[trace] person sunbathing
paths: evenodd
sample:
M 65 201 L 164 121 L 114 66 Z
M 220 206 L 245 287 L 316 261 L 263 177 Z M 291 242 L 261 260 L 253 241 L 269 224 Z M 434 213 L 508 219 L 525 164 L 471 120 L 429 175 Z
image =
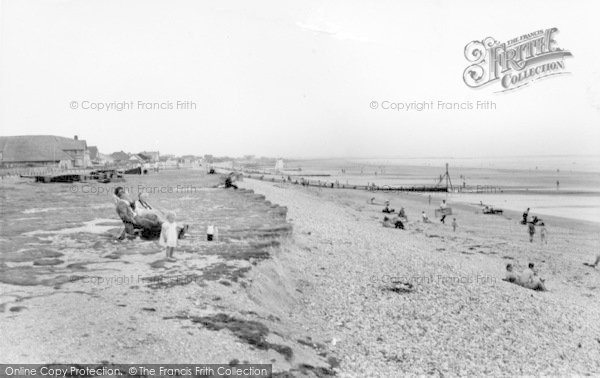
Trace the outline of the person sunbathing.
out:
M 397 229 L 401 229 L 404 230 L 405 228 L 403 223 L 399 217 L 395 217 L 392 221 L 394 223 L 394 227 Z
M 582 263 L 585 265 L 591 267 L 596 268 L 600 262 L 600 253 L 596 258 L 595 262 L 591 264 L 589 263 Z
M 538 291 L 547 291 L 543 279 L 539 278 L 534 270 L 534 263 L 529 263 L 528 269 L 526 269 L 519 275 L 515 274 L 513 265 L 509 263 L 506 266 L 506 276 L 502 279 L 508 282 L 513 283 L 526 288 Z
M 387 228 L 404 229 L 404 225 L 401 220 L 397 217 L 395 217 L 391 219 L 386 216 L 385 216 L 383 220 L 383 227 Z
M 534 264 L 529 262 L 528 268 L 523 271 L 519 277 L 518 282 L 521 286 L 534 290 L 541 291 L 546 291 L 543 279 L 539 278 L 534 270 Z
M 502 214 L 503 212 L 504 211 L 500 209 L 496 209 L 491 206 L 487 206 L 487 204 L 483 209 L 482 213 L 483 212 L 485 214 Z
M 515 272 L 514 273 L 513 265 L 509 263 L 509 264 L 506 265 L 506 275 L 504 279 L 502 279 L 508 282 L 515 283 L 516 283 L 518 278 Z

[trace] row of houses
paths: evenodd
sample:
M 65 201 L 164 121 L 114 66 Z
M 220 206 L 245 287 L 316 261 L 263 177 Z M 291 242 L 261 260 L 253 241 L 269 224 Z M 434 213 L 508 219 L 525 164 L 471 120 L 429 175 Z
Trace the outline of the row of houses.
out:
M 123 151 L 118 151 L 120 152 L 115 152 L 109 155 L 104 155 L 100 154 L 97 161 L 97 164 L 104 165 L 140 165 L 158 163 L 160 160 L 160 155 L 158 151 L 144 151 L 136 154 L 132 153 L 128 153 Z
M 71 138 L 49 135 L 27 135 L 23 136 L 0 136 L 0 168 L 38 167 L 81 168 L 90 168 L 95 166 L 116 165 L 133 165 L 159 163 L 160 155 L 158 151 L 145 151 L 136 154 L 126 153 L 122 151 L 106 155 L 101 153 L 96 146 L 88 146 L 86 141 L 75 136 Z
M 102 154 L 96 146 L 88 146 L 86 141 L 75 136 L 71 138 L 49 135 L 28 135 L 24 136 L 0 136 L 0 168 L 41 167 L 56 167 L 68 169 L 73 168 L 91 168 L 101 166 L 129 166 L 160 167 L 196 167 L 205 165 L 205 158 L 189 155 L 178 157 L 172 155 L 161 156 L 158 151 L 144 151 L 137 153 L 131 153 L 120 151 L 109 154 Z

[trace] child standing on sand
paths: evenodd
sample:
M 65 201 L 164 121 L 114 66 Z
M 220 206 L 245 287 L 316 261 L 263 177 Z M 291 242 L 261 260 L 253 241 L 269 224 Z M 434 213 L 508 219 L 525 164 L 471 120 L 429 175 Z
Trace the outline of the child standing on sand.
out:
M 457 227 L 457 223 L 456 218 L 453 218 L 452 227 L 453 227 L 453 231 L 455 232 Z
M 535 227 L 534 223 L 530 222 L 529 224 L 528 222 L 528 230 L 529 234 L 530 242 L 533 242 L 535 231 Z
M 540 225 L 540 233 L 541 243 L 546 244 L 547 244 L 547 240 L 546 235 L 547 237 L 547 231 L 544 223 L 543 221 Z
M 173 257 L 174 249 L 177 245 L 178 233 L 177 229 L 177 225 L 175 221 L 175 215 L 172 211 L 166 214 L 166 221 L 162 225 L 161 233 L 159 243 L 161 246 L 166 247 L 166 259 L 169 261 L 175 261 L 177 260 Z

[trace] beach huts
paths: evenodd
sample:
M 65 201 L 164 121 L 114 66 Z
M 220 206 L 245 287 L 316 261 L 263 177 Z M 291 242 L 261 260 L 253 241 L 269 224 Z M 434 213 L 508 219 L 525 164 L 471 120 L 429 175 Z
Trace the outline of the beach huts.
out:
M 22 136 L 4 136 L 0 137 L 0 167 L 7 168 L 32 167 L 46 166 L 68 168 L 85 168 L 91 165 L 88 147 L 85 140 L 81 140 L 76 136 L 73 138 L 49 135 L 26 135 Z

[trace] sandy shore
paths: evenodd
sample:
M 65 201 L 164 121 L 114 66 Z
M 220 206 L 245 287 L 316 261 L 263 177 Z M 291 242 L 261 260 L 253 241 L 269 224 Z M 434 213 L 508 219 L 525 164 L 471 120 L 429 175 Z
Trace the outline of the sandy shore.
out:
M 373 193 L 311 188 L 246 180 L 243 185 L 267 196 L 271 201 L 287 206 L 289 220 L 294 225 L 296 252 L 279 256 L 280 264 L 295 268 L 291 274 L 301 285 L 300 307 L 292 315 L 311 334 L 321 336 L 341 361 L 340 376 L 397 376 L 401 374 L 485 375 L 503 376 L 516 375 L 594 374 L 600 371 L 600 325 L 598 321 L 600 292 L 600 271 L 584 266 L 582 262 L 591 262 L 599 249 L 598 226 L 589 223 L 555 218 L 549 224 L 549 244 L 529 243 L 525 229 L 514 215 L 495 216 L 478 213 L 478 209 L 465 205 L 453 207 L 459 226 L 455 233 L 449 224 L 418 222 L 421 210 L 427 210 L 431 218 L 437 201 L 428 206 L 426 197 L 394 193 L 374 195 L 380 203 L 389 198 L 394 208 L 405 207 L 409 217 L 407 230 L 384 229 L 380 224 L 382 218 L 381 207 L 366 204 Z M 542 277 L 547 279 L 548 292 L 535 292 L 502 281 L 506 262 L 511 262 L 521 269 L 529 262 L 535 263 Z M 401 293 L 385 290 L 394 279 L 413 283 L 413 292 Z

